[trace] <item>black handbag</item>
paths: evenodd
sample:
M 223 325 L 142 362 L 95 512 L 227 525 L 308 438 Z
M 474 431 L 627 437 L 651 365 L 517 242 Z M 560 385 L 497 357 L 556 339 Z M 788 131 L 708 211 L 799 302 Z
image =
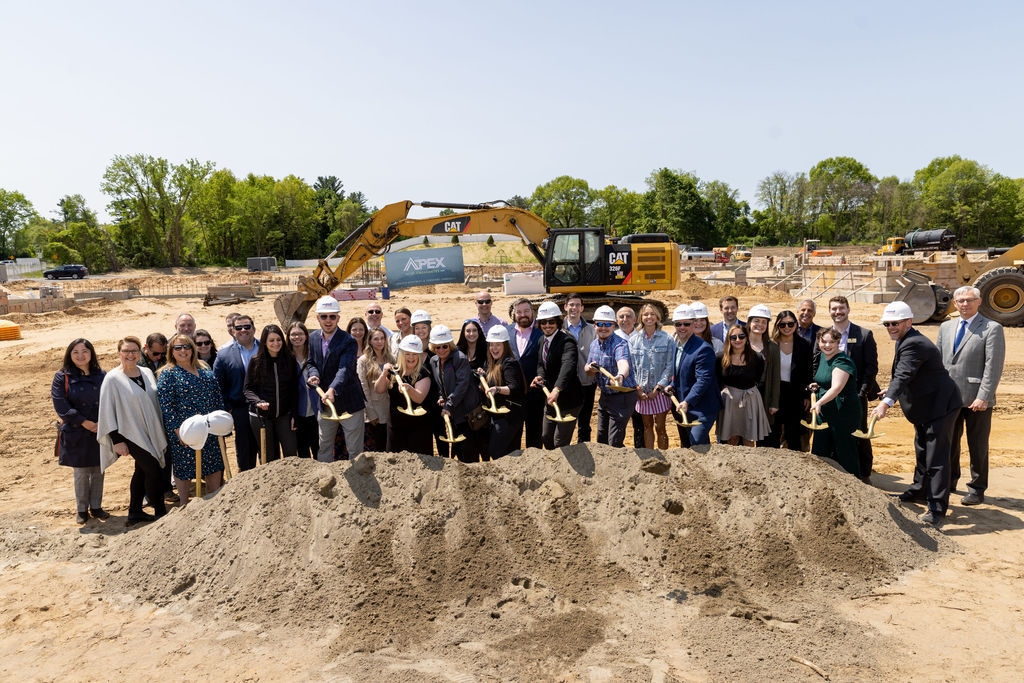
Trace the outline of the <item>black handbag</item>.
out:
M 478 405 L 467 414 L 467 422 L 470 430 L 474 431 L 478 431 L 487 427 L 490 425 L 490 417 L 480 404 Z

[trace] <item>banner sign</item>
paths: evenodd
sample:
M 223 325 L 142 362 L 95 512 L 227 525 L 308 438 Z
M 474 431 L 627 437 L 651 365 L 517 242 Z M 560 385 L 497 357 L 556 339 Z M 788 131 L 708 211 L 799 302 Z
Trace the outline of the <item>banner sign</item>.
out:
M 388 253 L 384 256 L 387 281 L 391 291 L 417 286 L 447 283 L 460 283 L 464 281 L 464 268 L 462 250 L 459 246 L 441 248 L 408 250 L 395 253 Z

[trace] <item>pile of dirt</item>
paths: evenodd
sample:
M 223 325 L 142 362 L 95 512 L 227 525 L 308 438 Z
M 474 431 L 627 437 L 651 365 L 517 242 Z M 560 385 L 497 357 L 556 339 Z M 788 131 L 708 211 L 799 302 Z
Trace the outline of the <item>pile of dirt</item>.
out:
M 842 678 L 885 678 L 873 655 L 886 644 L 841 619 L 833 603 L 874 589 L 954 548 L 953 542 L 911 520 L 884 495 L 811 455 L 784 451 L 713 446 L 708 452 L 627 450 L 582 443 L 557 452 L 531 450 L 478 466 L 411 454 L 369 454 L 349 463 L 324 464 L 290 458 L 239 475 L 214 496 L 194 502 L 152 525 L 111 541 L 109 560 L 95 572 L 104 589 L 118 596 L 185 608 L 208 617 L 315 631 L 328 654 L 349 676 L 379 676 L 394 670 L 396 658 L 440 660 L 466 675 L 524 679 L 563 675 L 633 680 L 701 668 L 714 677 L 761 675 L 791 679 L 815 674 L 789 658 L 796 654 Z

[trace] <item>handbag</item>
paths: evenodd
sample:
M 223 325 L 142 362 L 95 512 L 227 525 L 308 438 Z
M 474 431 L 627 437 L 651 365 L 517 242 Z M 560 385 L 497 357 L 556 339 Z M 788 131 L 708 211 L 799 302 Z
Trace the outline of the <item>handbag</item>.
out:
M 63 419 L 56 421 L 57 436 L 56 436 L 54 450 L 54 457 L 59 461 L 62 443 L 62 430 L 61 428 L 64 423 Z M 65 396 L 69 397 L 69 378 L 67 373 L 65 371 L 64 380 Z
M 490 425 L 490 417 L 480 404 L 478 405 L 467 414 L 467 422 L 470 430 L 474 431 L 478 431 Z

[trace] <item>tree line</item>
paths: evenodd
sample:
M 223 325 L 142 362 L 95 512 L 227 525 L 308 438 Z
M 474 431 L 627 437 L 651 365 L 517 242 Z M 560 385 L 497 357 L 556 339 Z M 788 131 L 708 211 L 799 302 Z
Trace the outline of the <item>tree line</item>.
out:
M 853 157 L 826 158 L 804 173 L 774 172 L 758 183 L 754 210 L 726 182 L 702 179 L 693 173 L 661 167 L 648 175 L 644 192 L 615 187 L 591 188 L 585 179 L 561 176 L 536 187 L 530 196 L 513 195 L 508 203 L 533 211 L 556 229 L 598 224 L 618 236 L 633 233 L 664 232 L 677 242 L 709 247 L 735 243 L 758 245 L 800 244 L 804 239 L 821 239 L 825 244 L 882 243 L 886 237 L 923 229 L 947 228 L 954 232 L 963 246 L 1012 245 L 1024 239 L 1024 179 L 1009 179 L 972 160 L 953 156 L 936 158 L 906 181 L 890 176 L 879 179 Z M 179 164 L 142 154 L 113 157 L 100 182 L 113 223 L 101 225 L 80 194 L 62 196 L 50 219 L 40 215 L 23 193 L 0 189 L 0 252 L 4 257 L 41 255 L 49 261 L 83 263 L 96 273 L 125 268 L 212 265 L 243 265 L 248 256 L 306 259 L 322 257 L 374 212 L 361 191 L 347 192 L 337 176 L 319 176 L 312 185 L 292 174 L 280 179 L 254 173 L 239 179 L 229 170 L 191 159 Z

